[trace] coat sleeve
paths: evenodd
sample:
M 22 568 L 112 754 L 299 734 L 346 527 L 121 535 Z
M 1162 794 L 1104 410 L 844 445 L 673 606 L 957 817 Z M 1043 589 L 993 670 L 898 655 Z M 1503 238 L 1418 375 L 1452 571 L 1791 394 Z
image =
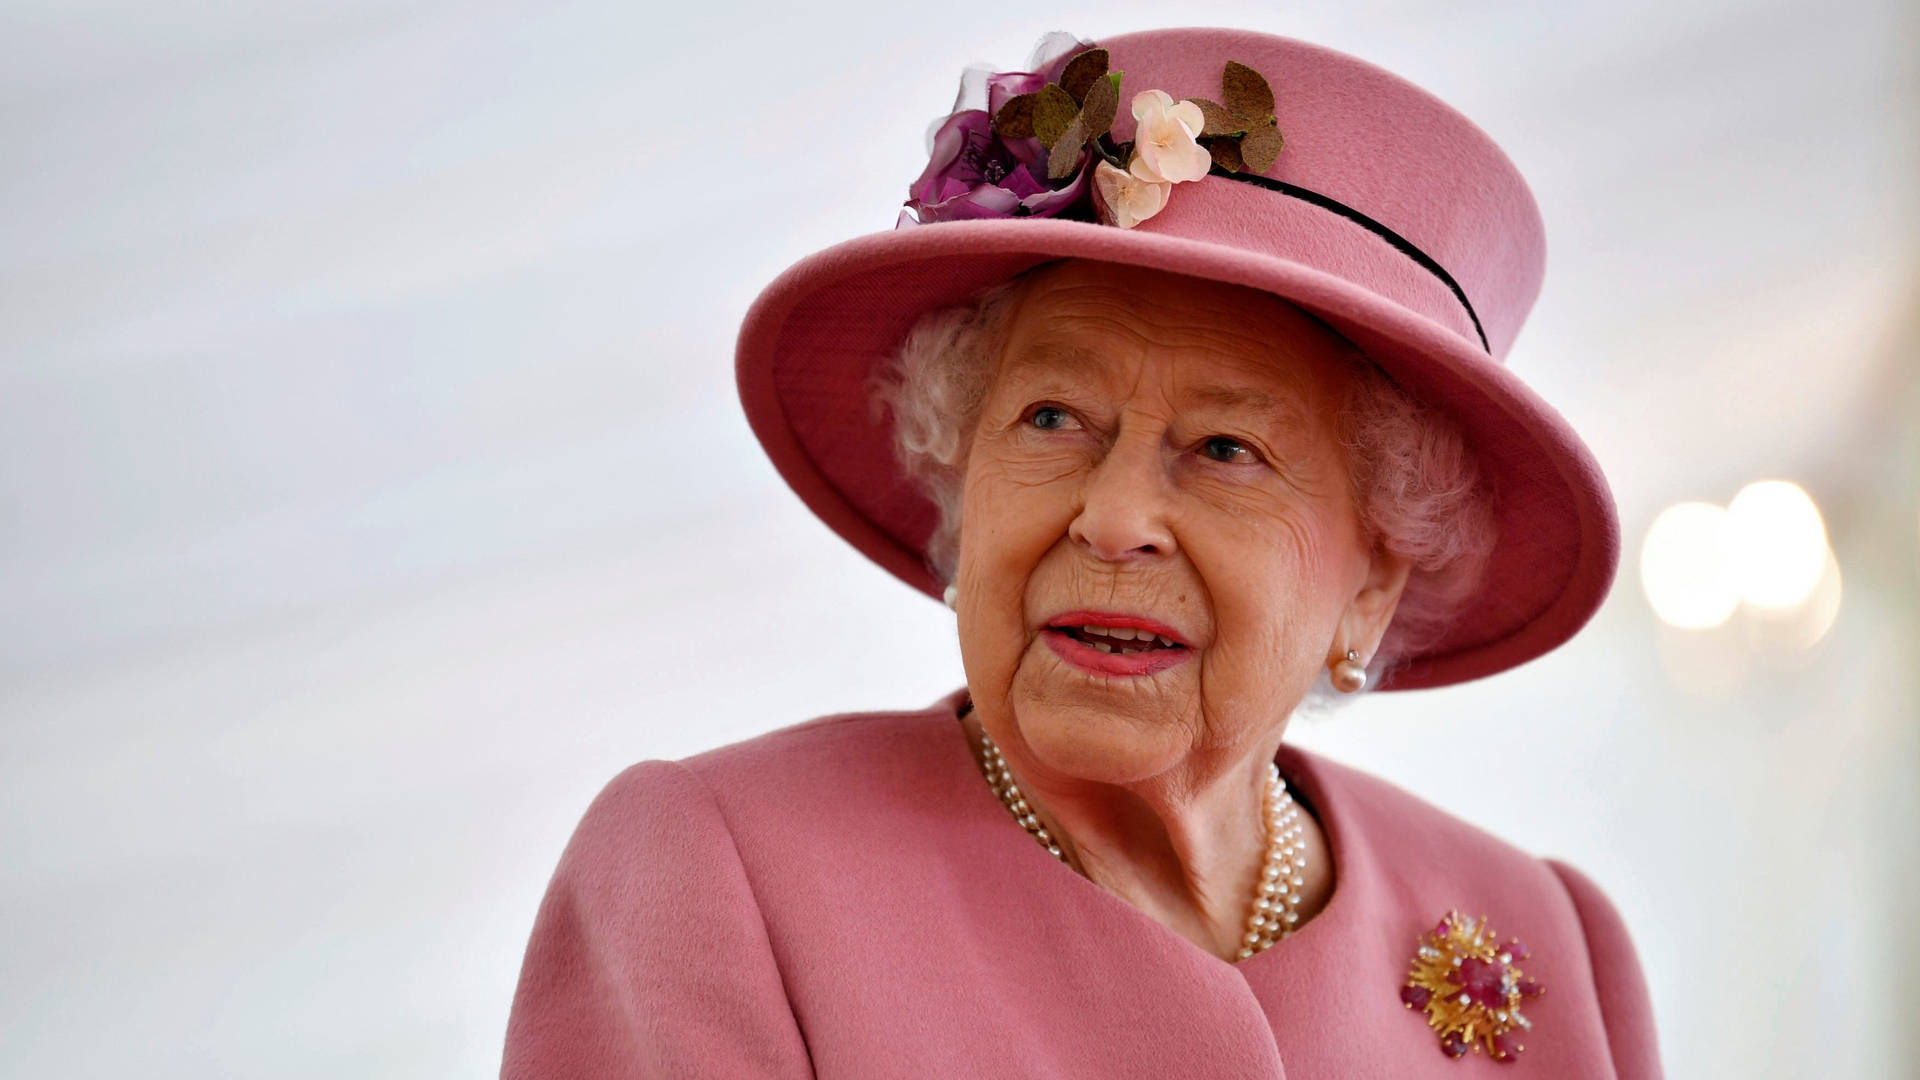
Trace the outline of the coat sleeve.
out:
M 1593 977 L 1617 1076 L 1622 1080 L 1661 1080 L 1662 1074 L 1650 997 L 1637 954 L 1624 923 L 1611 902 L 1593 881 L 1569 864 L 1553 859 L 1546 859 L 1571 897 L 1584 931 Z
M 682 764 L 648 760 L 621 773 L 594 801 L 570 840 L 536 916 L 508 1023 L 501 1075 L 506 1080 L 554 1080 L 558 1078 L 813 1078 L 809 1055 L 786 993 L 762 915 L 721 809 L 704 782 Z

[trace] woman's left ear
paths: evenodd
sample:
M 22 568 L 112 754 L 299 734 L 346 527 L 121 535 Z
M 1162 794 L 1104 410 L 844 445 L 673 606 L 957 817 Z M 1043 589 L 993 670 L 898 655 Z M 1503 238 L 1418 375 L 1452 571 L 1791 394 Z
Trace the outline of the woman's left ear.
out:
M 1341 620 L 1339 647 L 1356 649 L 1363 658 L 1375 655 L 1396 609 L 1409 577 L 1412 565 L 1411 557 L 1384 550 L 1376 550 L 1371 557 L 1367 575 L 1351 600 Z

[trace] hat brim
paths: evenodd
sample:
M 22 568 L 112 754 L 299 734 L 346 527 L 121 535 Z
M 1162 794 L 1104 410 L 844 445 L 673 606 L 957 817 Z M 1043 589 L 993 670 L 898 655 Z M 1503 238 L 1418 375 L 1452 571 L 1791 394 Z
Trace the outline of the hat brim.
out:
M 1068 221 L 1028 218 L 937 223 L 873 234 L 834 245 L 793 265 L 761 292 L 744 319 L 736 351 L 737 382 L 750 425 L 787 483 L 818 516 L 852 545 L 899 578 L 936 599 L 945 587 L 924 560 L 924 545 L 936 523 L 936 508 L 903 472 L 894 453 L 890 419 L 871 401 L 872 376 L 922 313 L 959 302 L 1038 263 L 1071 257 L 1145 266 L 1270 292 L 1312 313 L 1361 348 L 1411 394 L 1456 419 L 1495 494 L 1497 537 L 1483 588 L 1466 602 L 1440 643 L 1393 672 L 1378 689 L 1416 689 L 1463 682 L 1513 667 L 1560 646 L 1588 621 L 1608 594 L 1619 561 L 1620 535 L 1614 500 L 1597 460 L 1556 410 L 1463 334 L 1374 290 L 1304 261 L 1188 237 Z M 1313 243 L 1347 243 L 1343 238 L 1308 238 Z

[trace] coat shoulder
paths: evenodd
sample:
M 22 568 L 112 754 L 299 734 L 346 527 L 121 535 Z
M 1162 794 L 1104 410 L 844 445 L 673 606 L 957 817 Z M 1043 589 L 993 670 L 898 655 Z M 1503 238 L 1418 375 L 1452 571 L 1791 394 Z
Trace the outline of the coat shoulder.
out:
M 950 697 L 925 708 L 840 713 L 807 719 L 686 757 L 673 764 L 704 787 L 750 861 L 774 847 L 817 852 L 845 849 L 853 836 L 873 845 L 907 832 L 911 822 L 923 831 L 938 828 L 938 819 L 971 793 L 969 782 L 980 783 L 976 764 Z
M 857 830 L 873 830 L 895 815 L 883 812 L 930 802 L 935 791 L 954 787 L 955 765 L 971 754 L 950 709 L 937 704 L 926 709 L 838 713 L 808 719 L 675 760 L 651 759 L 628 765 L 609 780 L 592 801 L 570 840 L 567 865 L 591 874 L 634 872 L 637 837 L 690 857 L 697 842 L 706 857 L 749 861 L 782 847 L 816 850 L 839 846 Z
M 798 787 L 844 786 L 850 784 L 885 784 L 904 772 L 922 772 L 932 763 L 951 764 L 951 754 L 966 747 L 950 706 L 944 701 L 923 709 L 862 711 L 831 714 L 800 721 L 683 758 L 679 763 L 721 793 L 776 789 L 792 793 Z

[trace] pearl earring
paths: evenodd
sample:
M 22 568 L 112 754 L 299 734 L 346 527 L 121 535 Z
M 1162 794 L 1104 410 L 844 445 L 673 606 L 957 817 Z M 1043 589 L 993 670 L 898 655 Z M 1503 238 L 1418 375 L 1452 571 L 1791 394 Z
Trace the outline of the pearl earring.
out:
M 943 597 L 945 604 L 951 609 L 957 611 L 957 599 L 958 593 L 957 586 L 949 584 L 944 590 Z
M 1333 665 L 1332 680 L 1334 687 L 1344 693 L 1356 693 L 1366 685 L 1367 673 L 1355 650 L 1348 649 L 1344 658 Z

